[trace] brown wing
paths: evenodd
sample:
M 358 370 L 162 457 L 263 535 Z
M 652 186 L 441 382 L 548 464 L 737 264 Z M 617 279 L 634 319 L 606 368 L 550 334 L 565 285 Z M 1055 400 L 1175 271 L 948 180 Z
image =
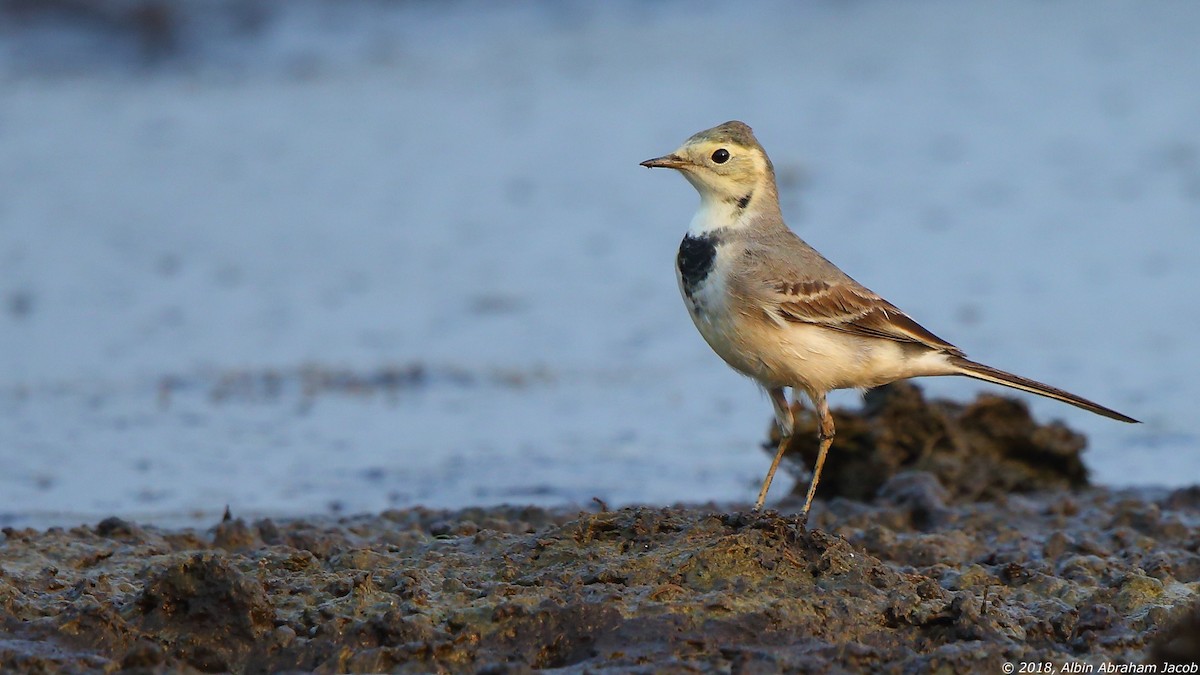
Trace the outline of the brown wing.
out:
M 961 350 L 927 330 L 890 303 L 856 284 L 833 283 L 817 280 L 798 282 L 775 281 L 769 285 L 777 300 L 777 314 L 786 321 L 815 324 L 852 334 L 920 344 L 956 355 L 964 355 Z

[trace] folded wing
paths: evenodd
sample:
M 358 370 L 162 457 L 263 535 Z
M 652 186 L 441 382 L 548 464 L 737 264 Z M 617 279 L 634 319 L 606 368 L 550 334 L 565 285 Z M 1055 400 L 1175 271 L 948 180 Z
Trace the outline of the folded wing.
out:
M 843 283 L 818 280 L 791 281 L 776 279 L 768 281 L 765 289 L 769 302 L 777 316 L 788 322 L 815 324 L 851 334 L 917 344 L 958 356 L 964 355 L 961 350 L 927 330 L 889 302 L 855 283 Z

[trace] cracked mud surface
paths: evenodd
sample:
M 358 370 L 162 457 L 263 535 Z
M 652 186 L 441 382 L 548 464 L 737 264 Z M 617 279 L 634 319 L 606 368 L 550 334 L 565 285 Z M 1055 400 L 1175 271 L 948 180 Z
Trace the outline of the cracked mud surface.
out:
M 964 408 L 929 406 L 901 390 L 874 401 L 861 419 L 838 418 L 847 440 L 894 458 L 869 472 L 868 486 L 847 493 L 845 475 L 830 480 L 806 529 L 786 510 L 759 515 L 713 507 L 637 508 L 594 512 L 508 507 L 439 511 L 416 509 L 349 518 L 246 522 L 232 517 L 206 531 L 162 530 L 111 518 L 93 526 L 43 531 L 6 529 L 0 545 L 0 671 L 251 672 L 514 672 L 552 667 L 574 672 L 771 672 L 788 671 L 999 672 L 1004 662 L 1191 662 L 1198 657 L 1200 572 L 1200 489 L 1134 492 L 1085 487 L 1078 440 L 1068 429 L 1021 423 L 1022 409 L 989 397 Z M 1023 493 L 1011 492 L 1017 475 L 1039 477 Z M 975 441 L 961 426 L 987 420 Z M 866 462 L 850 449 L 847 463 Z M 838 466 L 837 446 L 827 467 Z

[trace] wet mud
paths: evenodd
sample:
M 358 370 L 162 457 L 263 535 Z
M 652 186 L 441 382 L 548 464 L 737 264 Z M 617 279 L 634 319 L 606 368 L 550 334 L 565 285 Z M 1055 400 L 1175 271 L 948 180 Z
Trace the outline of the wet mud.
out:
M 163 530 L 111 518 L 89 526 L 44 531 L 6 528 L 0 546 L 0 670 L 7 672 L 523 672 L 545 668 L 572 672 L 1003 672 L 1004 663 L 1084 663 L 1191 663 L 1200 653 L 1200 489 L 1131 492 L 1089 487 L 1079 456 L 1084 440 L 1066 428 L 1033 424 L 1019 404 L 988 397 L 966 406 L 922 402 L 919 392 L 901 388 L 872 398 L 864 415 L 838 414 L 844 441 L 826 465 L 829 473 L 807 527 L 788 508 L 761 514 L 719 506 L 574 510 L 504 507 L 440 511 L 413 509 L 358 517 L 249 522 L 230 516 L 209 530 Z
M 1022 401 L 986 393 L 967 405 L 946 401 L 926 402 L 918 386 L 904 382 L 868 391 L 861 411 L 833 410 L 836 434 L 820 484 L 820 495 L 826 498 L 841 496 L 861 500 L 874 500 L 883 486 L 899 472 L 912 471 L 930 473 L 945 490 L 945 498 L 955 503 L 997 499 L 1005 494 L 1080 488 L 1088 485 L 1088 474 L 1082 458 L 1087 438 L 1058 422 L 1037 424 Z M 809 468 L 818 451 L 816 417 L 808 407 L 794 406 L 796 427 L 785 458 Z M 773 455 L 778 442 L 778 431 L 772 428 L 766 447 Z M 808 489 L 803 481 L 794 488 L 801 493 Z

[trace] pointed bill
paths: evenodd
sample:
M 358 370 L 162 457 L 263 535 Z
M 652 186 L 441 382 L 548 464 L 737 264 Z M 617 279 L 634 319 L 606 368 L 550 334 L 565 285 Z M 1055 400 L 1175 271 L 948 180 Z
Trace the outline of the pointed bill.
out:
M 646 160 L 640 163 L 640 165 L 649 168 L 669 168 L 678 169 L 688 164 L 686 160 L 676 154 L 672 153 L 661 157 Z

